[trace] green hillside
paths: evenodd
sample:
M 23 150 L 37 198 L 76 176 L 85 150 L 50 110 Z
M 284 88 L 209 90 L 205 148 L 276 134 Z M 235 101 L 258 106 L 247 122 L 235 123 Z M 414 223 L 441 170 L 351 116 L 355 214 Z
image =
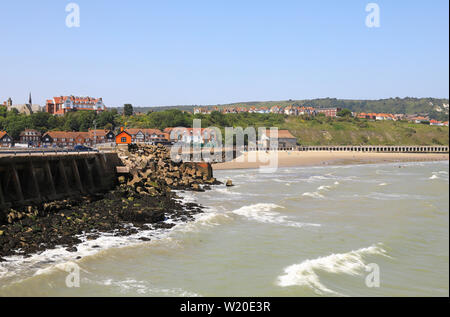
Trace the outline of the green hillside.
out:
M 305 145 L 411 145 L 449 145 L 449 128 L 404 122 L 382 121 L 371 121 L 352 119 L 346 121 L 330 120 L 327 118 L 312 120 L 303 120 L 296 117 L 286 118 L 286 120 L 282 127 L 288 129 L 293 135 L 297 137 L 299 143 Z
M 270 107 L 277 105 L 282 107 L 295 105 L 296 106 L 310 106 L 319 108 L 324 107 L 337 107 L 346 108 L 352 111 L 357 112 L 397 113 L 406 114 L 427 114 L 433 119 L 448 121 L 448 109 L 449 99 L 429 98 L 413 98 L 407 97 L 405 98 L 394 98 L 375 100 L 361 100 L 326 98 L 321 99 L 301 100 L 261 101 L 242 102 L 216 105 L 205 105 L 204 107 L 212 108 L 215 107 L 221 108 L 230 107 Z M 149 111 L 160 111 L 172 109 L 177 109 L 192 112 L 196 105 L 180 105 L 177 106 L 141 107 L 135 108 L 136 111 L 145 113 Z M 446 109 L 443 105 L 447 105 Z
M 219 127 L 224 133 L 224 127 L 256 127 L 277 127 L 281 129 L 288 129 L 297 139 L 299 144 L 308 145 L 439 145 L 449 145 L 449 128 L 397 121 L 371 121 L 349 117 L 341 118 L 334 118 L 321 116 L 313 117 L 297 117 L 278 114 L 259 114 L 255 113 L 223 114 L 219 112 L 214 112 L 210 115 L 200 114 L 195 115 L 174 109 L 166 111 L 155 112 L 140 116 L 126 117 L 117 117 L 117 126 L 122 125 L 120 121 L 127 122 L 129 127 L 152 128 L 163 129 L 167 127 L 179 126 L 192 127 L 193 119 L 202 119 L 202 127 Z

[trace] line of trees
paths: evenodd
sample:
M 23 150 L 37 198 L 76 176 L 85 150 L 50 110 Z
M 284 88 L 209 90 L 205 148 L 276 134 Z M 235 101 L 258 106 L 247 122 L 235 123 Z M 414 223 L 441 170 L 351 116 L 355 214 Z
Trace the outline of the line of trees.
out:
M 10 136 L 17 141 L 21 132 L 26 129 L 35 129 L 41 132 L 45 132 L 53 130 L 70 131 L 87 131 L 90 129 L 94 128 L 94 121 L 95 119 L 97 128 L 113 130 L 117 125 L 118 119 L 117 121 L 118 114 L 117 109 L 102 112 L 97 114 L 95 111 L 80 111 L 68 113 L 64 116 L 55 116 L 45 112 L 37 112 L 30 115 L 21 114 L 15 109 L 8 111 L 3 105 L 0 109 L 0 130 L 7 131 Z

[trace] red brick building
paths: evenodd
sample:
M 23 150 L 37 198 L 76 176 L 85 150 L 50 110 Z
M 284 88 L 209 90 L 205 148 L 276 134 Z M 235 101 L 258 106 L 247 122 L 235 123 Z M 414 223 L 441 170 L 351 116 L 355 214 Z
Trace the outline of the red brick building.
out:
M 52 114 L 57 115 L 63 115 L 68 112 L 73 111 L 81 110 L 94 111 L 100 112 L 106 110 L 106 107 L 103 102 L 102 98 L 83 97 L 69 96 L 62 96 L 58 97 L 55 97 L 46 101 L 45 111 Z
M 97 144 L 110 143 L 115 142 L 115 136 L 112 131 L 98 130 L 89 130 L 89 132 L 77 132 L 55 131 L 50 131 L 46 133 L 42 136 L 42 145 L 52 147 L 54 146 L 66 148 L 70 148 L 76 146 L 76 145 L 93 146 Z
M 318 108 L 315 110 L 317 114 L 322 113 L 326 115 L 324 116 L 331 117 L 336 117 L 338 112 L 339 112 L 343 109 L 339 108 Z

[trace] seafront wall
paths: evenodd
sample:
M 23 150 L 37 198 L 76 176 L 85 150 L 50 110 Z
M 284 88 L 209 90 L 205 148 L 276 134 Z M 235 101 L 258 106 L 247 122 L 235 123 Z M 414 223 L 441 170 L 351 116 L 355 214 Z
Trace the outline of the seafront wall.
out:
M 128 179 L 129 184 L 141 184 L 143 189 L 156 186 L 156 182 L 166 186 L 177 188 L 189 188 L 193 190 L 201 190 L 199 183 L 215 184 L 211 164 L 203 162 L 187 162 L 173 165 L 171 160 L 169 150 L 163 147 L 149 146 L 139 146 L 130 152 L 127 146 L 118 148 L 111 152 L 83 152 L 75 153 L 71 152 L 63 153 L 41 152 L 19 152 L 8 155 L 0 156 L 0 219 L 9 209 L 88 195 L 104 193 L 112 189 L 123 180 Z M 149 181 L 150 186 L 144 186 L 145 181 Z M 149 165 L 149 169 L 143 167 Z
M 116 182 L 115 171 L 117 166 L 122 164 L 116 153 L 88 153 L 72 154 L 64 154 L 48 155 L 8 156 L 0 157 L 0 210 L 19 205 L 23 205 L 68 198 L 85 194 L 92 194 L 106 191 L 112 188 Z

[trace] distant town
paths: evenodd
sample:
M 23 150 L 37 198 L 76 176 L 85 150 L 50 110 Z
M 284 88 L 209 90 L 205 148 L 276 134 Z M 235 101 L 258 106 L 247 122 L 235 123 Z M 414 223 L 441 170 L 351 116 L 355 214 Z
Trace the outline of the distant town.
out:
M 176 140 L 170 137 L 170 132 L 176 127 L 167 127 L 163 129 L 157 129 L 117 127 L 109 126 L 109 128 L 98 129 L 92 126 L 86 131 L 71 131 L 34 129 L 28 128 L 21 130 L 19 135 L 13 136 L 6 130 L 0 130 L 0 146 L 4 148 L 11 147 L 44 148 L 72 148 L 76 146 L 96 147 L 107 144 L 111 145 L 127 143 L 145 143 L 150 144 L 163 143 L 168 144 Z M 431 119 L 427 114 L 386 113 L 364 112 L 356 112 L 340 107 L 317 107 L 292 105 L 282 106 L 274 105 L 270 107 L 265 106 L 195 107 L 189 112 L 195 115 L 210 115 L 216 112 L 224 115 L 231 114 L 273 114 L 294 117 L 322 117 L 335 118 L 345 116 L 373 121 L 406 121 L 411 123 L 435 126 L 448 126 L 448 121 L 442 121 Z M 101 97 L 58 96 L 47 100 L 44 106 L 33 104 L 31 92 L 27 103 L 21 104 L 14 104 L 11 97 L 0 105 L 3 109 L 23 115 L 32 115 L 36 113 L 45 113 L 57 117 L 63 117 L 68 114 L 81 111 L 99 114 L 113 109 L 117 112 L 117 108 L 108 108 Z M 196 142 L 192 128 L 185 130 L 176 137 L 178 141 L 181 137 L 185 142 Z M 287 129 L 284 134 L 289 136 L 291 145 L 295 142 L 295 138 Z M 144 114 L 131 111 L 128 116 L 140 116 Z M 441 108 L 448 113 L 448 104 L 443 104 Z M 198 142 L 211 142 L 211 136 L 204 141 L 199 140 Z M 203 128 L 201 133 L 210 133 Z

